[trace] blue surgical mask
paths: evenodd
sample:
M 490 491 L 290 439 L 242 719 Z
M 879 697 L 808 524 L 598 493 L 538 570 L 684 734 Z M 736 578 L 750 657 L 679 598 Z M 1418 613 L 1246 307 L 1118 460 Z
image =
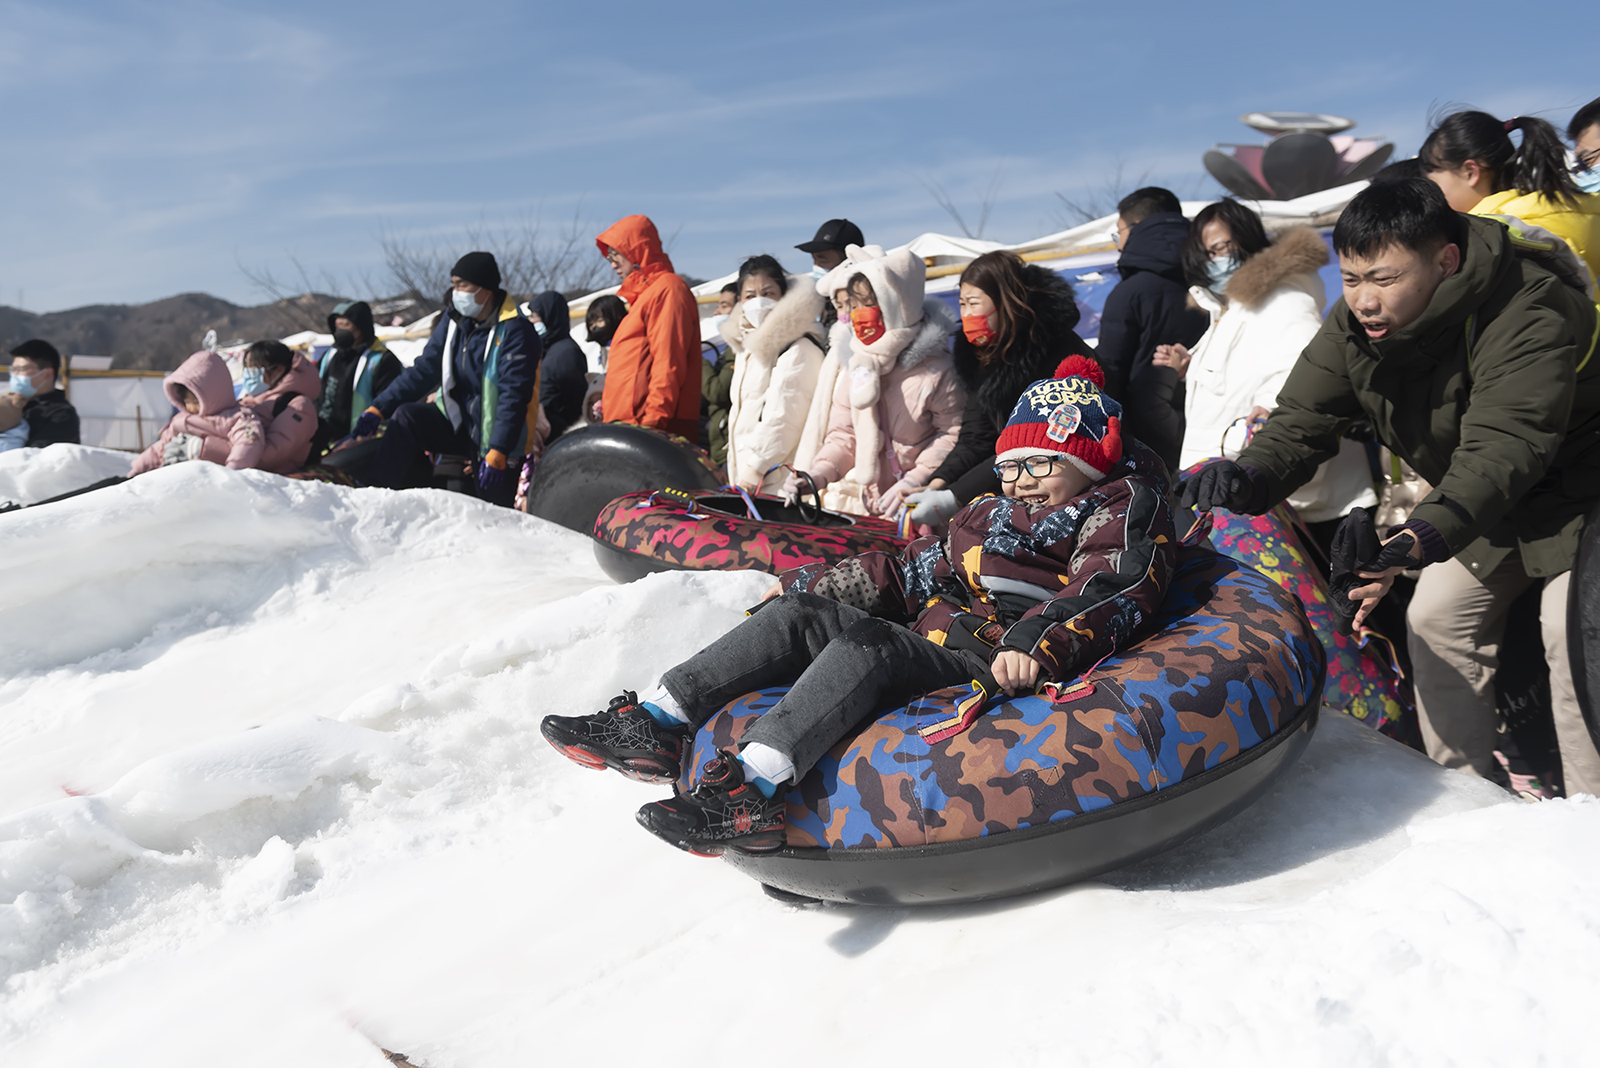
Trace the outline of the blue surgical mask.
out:
M 1238 268 L 1238 260 L 1234 255 L 1213 257 L 1209 262 L 1207 270 L 1210 290 L 1219 294 L 1223 292 L 1229 280 Z
M 9 380 L 9 392 L 29 398 L 35 396 L 36 392 L 31 375 L 12 373 Z
M 539 337 L 543 338 L 547 336 L 548 330 L 547 326 L 541 321 L 535 321 L 532 325 Z
M 235 387 L 235 398 L 246 396 L 255 396 L 265 391 L 268 387 L 263 368 L 246 367 L 242 371 L 240 380 Z
M 1600 166 L 1573 175 L 1574 180 L 1580 190 L 1585 193 L 1600 194 Z
M 828 275 L 829 271 L 819 266 L 814 266 L 811 273 L 814 280 L 820 281 Z
M 455 289 L 452 294 L 452 300 L 455 310 L 462 316 L 468 318 L 475 318 L 481 310 L 482 306 L 475 296 L 468 292 Z
M 731 317 L 728 313 L 718 313 L 710 317 L 712 322 L 715 327 L 719 327 Z

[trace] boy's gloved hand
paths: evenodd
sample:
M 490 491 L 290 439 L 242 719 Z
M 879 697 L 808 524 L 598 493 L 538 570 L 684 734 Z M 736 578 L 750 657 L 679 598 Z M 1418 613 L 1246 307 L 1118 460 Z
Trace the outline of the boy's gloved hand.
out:
M 510 477 L 507 468 L 507 457 L 497 449 L 490 449 L 480 462 L 477 477 L 479 489 L 485 492 L 493 492 L 501 488 Z
M 1205 513 L 1219 507 L 1235 512 L 1250 513 L 1256 494 L 1255 487 L 1247 471 L 1230 460 L 1220 459 L 1208 464 L 1180 484 L 1181 504 Z
M 367 407 L 352 425 L 351 436 L 358 439 L 369 437 L 376 432 L 383 418 L 382 413 L 375 407 Z
M 931 526 L 950 519 L 959 511 L 959 505 L 953 492 L 947 489 L 922 489 L 907 495 L 906 504 L 913 506 L 909 517 L 913 524 Z

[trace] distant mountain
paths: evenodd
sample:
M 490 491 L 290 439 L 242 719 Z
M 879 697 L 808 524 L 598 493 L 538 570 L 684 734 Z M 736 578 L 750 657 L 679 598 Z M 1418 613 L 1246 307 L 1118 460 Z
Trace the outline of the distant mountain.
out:
M 0 305 L 0 353 L 33 336 L 47 340 L 66 356 L 76 354 L 114 357 L 113 369 L 171 370 L 199 348 L 207 330 L 215 330 L 220 343 L 282 337 L 309 328 L 325 329 L 326 315 L 341 298 L 316 292 L 255 307 L 242 307 L 208 294 L 188 293 L 140 305 L 96 305 L 40 315 Z

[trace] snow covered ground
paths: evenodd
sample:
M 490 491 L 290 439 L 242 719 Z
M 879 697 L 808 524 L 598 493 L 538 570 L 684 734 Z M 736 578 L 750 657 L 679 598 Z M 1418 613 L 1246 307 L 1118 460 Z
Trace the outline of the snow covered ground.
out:
M 69 501 L 0 516 L 0 1064 L 383 1066 L 382 1046 L 430 1068 L 540 1064 L 721 1064 L 777 1058 L 786 1063 L 1301 1065 L 1577 1064 L 1589 1062 L 1600 933 L 1600 802 L 1523 803 L 1429 762 L 1340 717 L 1326 716 L 1304 760 L 1254 809 L 1173 853 L 1086 885 L 994 904 L 930 910 L 780 906 L 727 866 L 674 851 L 637 828 L 631 811 L 660 791 L 566 763 L 536 733 L 542 714 L 593 710 L 623 686 L 639 686 L 735 621 L 766 584 L 758 575 L 673 573 L 617 588 L 598 571 L 585 538 L 447 493 L 355 491 L 190 463 Z M 50 496 L 107 459 L 42 452 L 0 467 L 0 495 Z

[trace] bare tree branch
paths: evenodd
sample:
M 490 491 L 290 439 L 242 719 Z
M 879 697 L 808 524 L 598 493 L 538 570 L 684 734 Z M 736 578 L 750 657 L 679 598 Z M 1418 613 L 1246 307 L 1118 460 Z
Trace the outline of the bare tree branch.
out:
M 1120 155 L 1115 161 L 1115 168 L 1111 175 L 1096 185 L 1083 185 L 1076 197 L 1069 197 L 1059 192 L 1055 194 L 1067 210 L 1066 214 L 1058 216 L 1057 220 L 1064 229 L 1101 218 L 1114 213 L 1118 202 L 1126 193 L 1144 185 L 1152 172 L 1147 168 L 1135 178 L 1129 179 L 1126 174 L 1128 161 Z
M 919 180 L 935 201 L 955 222 L 964 236 L 973 239 L 982 239 L 987 227 L 998 192 L 1002 182 L 1003 168 L 998 166 L 980 201 L 976 228 L 970 227 L 952 198 L 941 184 L 930 176 L 919 176 Z

